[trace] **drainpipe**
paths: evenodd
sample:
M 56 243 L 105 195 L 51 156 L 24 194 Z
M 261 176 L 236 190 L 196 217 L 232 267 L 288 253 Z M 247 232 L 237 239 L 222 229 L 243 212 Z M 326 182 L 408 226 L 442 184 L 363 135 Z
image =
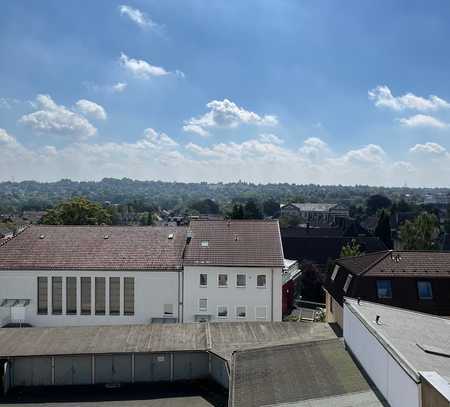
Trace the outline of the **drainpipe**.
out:
M 274 303 L 273 305 L 274 299 L 274 271 L 272 267 L 271 272 L 271 319 L 272 323 L 274 321 L 274 317 L 273 313 L 274 309 Z

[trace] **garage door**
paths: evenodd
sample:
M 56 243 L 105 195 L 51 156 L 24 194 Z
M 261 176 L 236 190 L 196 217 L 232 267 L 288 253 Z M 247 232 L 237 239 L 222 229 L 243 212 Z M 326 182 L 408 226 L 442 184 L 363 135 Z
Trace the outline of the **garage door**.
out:
M 134 363 L 135 371 L 135 376 L 134 378 L 135 382 L 147 382 L 166 381 L 170 381 L 171 377 L 171 358 L 169 353 L 161 354 L 136 354 Z
M 209 355 L 205 352 L 190 353 L 186 352 L 181 352 L 179 353 L 174 353 L 174 380 L 189 380 L 206 377 L 209 373 Z
M 20 357 L 14 359 L 13 368 L 14 386 L 37 386 L 52 385 L 52 372 L 51 357 Z
M 92 384 L 92 361 L 91 356 L 57 356 L 55 359 L 55 384 L 60 385 L 72 385 Z
M 131 355 L 99 355 L 95 357 L 95 383 L 131 383 Z

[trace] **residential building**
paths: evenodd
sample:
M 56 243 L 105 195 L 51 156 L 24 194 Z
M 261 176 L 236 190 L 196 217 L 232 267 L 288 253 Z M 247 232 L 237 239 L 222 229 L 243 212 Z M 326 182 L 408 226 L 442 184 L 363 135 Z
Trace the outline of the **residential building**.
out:
M 345 298 L 343 315 L 344 325 L 343 333 L 346 347 L 391 407 L 448 407 L 450 403 L 450 322 L 448 318 L 439 317 L 375 303 Z
M 226 321 L 281 320 L 281 286 L 283 259 L 278 221 L 193 221 L 189 230 L 185 227 L 31 226 L 0 245 L 0 325 L 15 325 L 50 326 L 147 324 L 153 322 L 189 322 L 199 320 Z
M 290 203 L 281 205 L 281 216 L 289 217 L 290 216 L 300 217 L 305 224 L 316 225 L 331 225 L 337 223 L 338 218 L 349 217 L 349 212 L 347 208 L 339 204 L 319 203 Z
M 327 277 L 325 285 L 327 312 L 327 321 L 336 322 L 342 327 L 343 323 L 342 307 L 345 296 L 437 315 L 450 316 L 450 252 L 414 251 L 384 251 L 353 257 L 337 259 Z
M 265 320 L 280 321 L 282 316 L 282 272 L 284 263 L 278 221 L 234 220 L 227 221 L 207 220 L 191 222 L 188 234 L 188 241 L 183 262 L 184 266 L 183 288 L 184 292 L 183 301 L 183 321 L 226 320 L 230 321 L 251 320 Z

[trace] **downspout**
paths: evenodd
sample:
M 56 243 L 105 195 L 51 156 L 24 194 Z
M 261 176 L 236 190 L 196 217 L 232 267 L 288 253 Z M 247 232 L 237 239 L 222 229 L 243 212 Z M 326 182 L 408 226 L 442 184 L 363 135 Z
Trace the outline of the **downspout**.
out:
M 273 267 L 271 270 L 271 320 L 273 323 L 274 319 L 273 313 L 274 309 L 274 272 Z

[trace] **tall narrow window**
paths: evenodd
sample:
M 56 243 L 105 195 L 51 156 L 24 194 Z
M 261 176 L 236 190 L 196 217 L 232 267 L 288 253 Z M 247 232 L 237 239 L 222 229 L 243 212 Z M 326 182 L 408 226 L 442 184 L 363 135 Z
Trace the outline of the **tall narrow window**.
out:
M 347 293 L 349 287 L 353 277 L 351 274 L 349 274 L 346 279 L 343 289 L 344 293 Z
M 208 302 L 207 298 L 200 298 L 199 301 L 199 311 L 202 312 L 206 312 L 208 309 Z
M 134 299 L 135 295 L 134 292 L 134 278 L 132 277 L 125 277 L 124 280 L 124 314 L 127 315 L 134 315 Z
M 257 287 L 260 288 L 266 288 L 266 275 L 257 275 Z
M 246 274 L 237 274 L 236 277 L 236 286 L 239 287 L 245 287 L 246 285 Z
M 340 268 L 340 267 L 337 263 L 334 267 L 333 272 L 331 276 L 331 281 L 334 281 Z
M 77 288 L 77 284 L 76 277 L 67 277 L 66 280 L 66 314 L 71 315 L 75 315 L 77 312 L 77 294 L 76 292 Z
M 52 277 L 52 314 L 57 315 L 58 315 L 62 314 L 62 277 Z
M 204 273 L 200 274 L 200 287 L 207 287 L 207 274 L 202 274 Z
M 105 296 L 106 292 L 105 285 L 105 277 L 95 277 L 95 314 L 98 315 L 105 315 L 105 307 L 106 303 Z
M 81 277 L 81 314 L 84 315 L 90 315 L 91 313 L 91 278 L 89 277 Z
M 44 315 L 48 314 L 48 281 L 47 277 L 38 277 L 38 314 Z
M 120 278 L 118 277 L 110 277 L 109 283 L 109 302 L 110 306 L 109 313 L 111 315 L 120 315 Z
M 228 285 L 228 275 L 226 274 L 219 274 L 218 277 L 218 286 L 221 287 L 227 287 Z

